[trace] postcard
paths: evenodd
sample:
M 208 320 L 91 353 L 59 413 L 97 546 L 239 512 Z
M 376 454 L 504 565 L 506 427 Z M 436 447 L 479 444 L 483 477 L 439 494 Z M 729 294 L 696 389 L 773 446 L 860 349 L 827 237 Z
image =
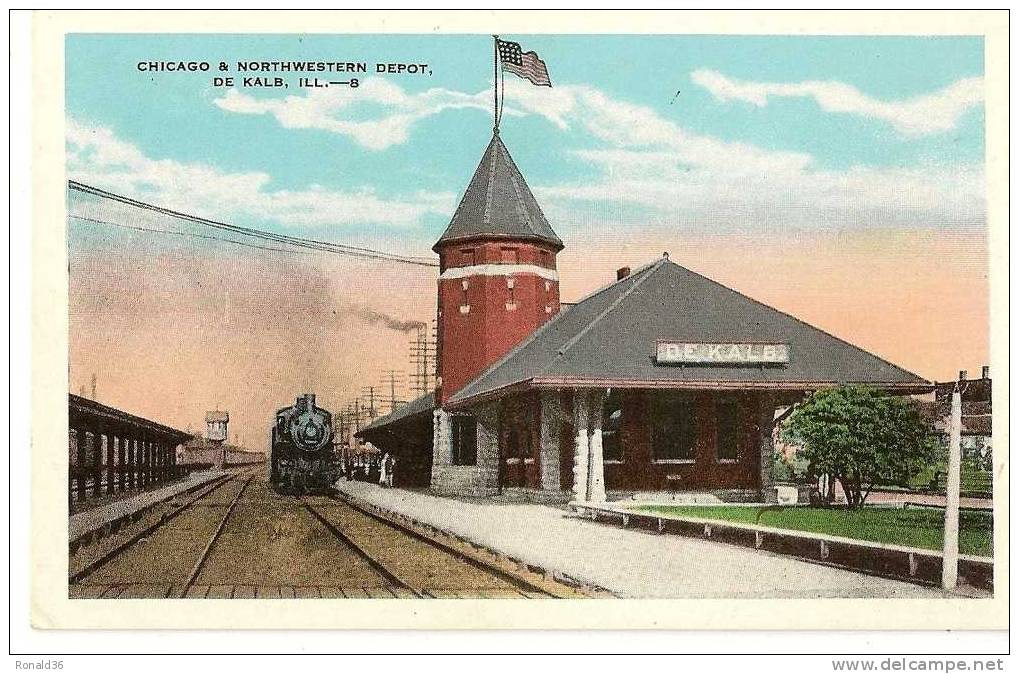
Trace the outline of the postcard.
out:
M 819 628 L 979 629 L 1007 624 L 1007 458 L 1007 160 L 1003 157 L 1007 14 L 990 12 L 491 14 L 469 13 L 55 13 L 35 15 L 35 201 L 34 594 L 36 627 Z

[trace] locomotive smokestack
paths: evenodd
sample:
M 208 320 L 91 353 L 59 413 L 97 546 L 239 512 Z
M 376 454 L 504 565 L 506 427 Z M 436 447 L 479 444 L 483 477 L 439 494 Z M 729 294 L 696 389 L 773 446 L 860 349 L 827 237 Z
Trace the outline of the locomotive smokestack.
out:
M 313 409 L 315 406 L 316 395 L 312 393 L 306 393 L 298 397 L 296 401 L 296 407 L 306 409 Z

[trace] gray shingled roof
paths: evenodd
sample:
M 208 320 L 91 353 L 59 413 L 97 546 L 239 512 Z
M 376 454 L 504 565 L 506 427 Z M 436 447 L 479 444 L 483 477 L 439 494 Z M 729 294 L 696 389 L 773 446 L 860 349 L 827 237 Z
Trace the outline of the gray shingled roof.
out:
M 361 429 L 356 435 L 360 436 L 366 432 L 404 420 L 416 415 L 426 412 L 431 412 L 435 407 L 435 400 L 434 393 L 430 392 L 421 396 L 398 408 L 389 414 L 375 419 L 368 425 Z
M 448 227 L 433 247 L 436 253 L 442 243 L 480 237 L 533 239 L 552 244 L 558 251 L 564 246 L 546 219 L 522 175 L 499 136 L 495 134 L 487 148 Z
M 734 384 L 765 387 L 788 387 L 866 382 L 886 388 L 930 390 L 931 384 L 920 377 L 810 325 L 663 258 L 598 291 L 556 316 L 503 358 L 451 397 L 449 403 L 453 406 L 516 385 L 556 386 L 607 385 L 661 386 Z M 781 366 L 656 365 L 653 353 L 658 339 L 697 342 L 769 342 L 789 344 L 789 363 Z

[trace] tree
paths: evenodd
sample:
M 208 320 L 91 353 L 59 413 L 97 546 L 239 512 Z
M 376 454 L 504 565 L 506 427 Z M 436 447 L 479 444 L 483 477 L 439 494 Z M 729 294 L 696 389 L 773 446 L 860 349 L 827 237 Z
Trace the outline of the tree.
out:
M 814 475 L 827 474 L 842 485 L 850 508 L 861 507 L 878 479 L 892 479 L 909 474 L 932 461 L 936 454 L 936 444 L 932 431 L 920 414 L 919 406 L 911 399 L 891 396 L 868 386 L 847 386 L 816 391 L 796 408 L 783 424 L 781 434 L 783 441 L 800 445 L 803 458 L 809 461 Z

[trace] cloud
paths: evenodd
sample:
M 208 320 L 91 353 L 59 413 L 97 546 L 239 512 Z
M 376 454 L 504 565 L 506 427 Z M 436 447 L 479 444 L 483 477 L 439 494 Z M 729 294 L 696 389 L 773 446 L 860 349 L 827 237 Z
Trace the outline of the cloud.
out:
M 647 107 L 620 100 L 586 85 L 564 85 L 538 97 L 527 84 L 507 84 L 507 99 L 526 113 L 540 115 L 562 129 L 580 128 L 602 141 L 601 147 L 572 151 L 572 155 L 595 172 L 594 178 L 533 186 L 548 215 L 582 232 L 597 223 L 669 229 L 678 227 L 730 231 L 792 228 L 817 229 L 903 227 L 982 227 L 985 215 L 983 166 L 977 164 L 894 167 L 855 166 L 839 170 L 820 167 L 810 154 L 768 149 L 691 132 Z
M 381 198 L 371 187 L 349 190 L 334 190 L 315 184 L 296 190 L 271 188 L 272 176 L 263 172 L 228 173 L 209 165 L 150 158 L 134 145 L 120 138 L 109 128 L 69 118 L 66 125 L 67 171 L 70 177 L 95 186 L 185 212 L 227 218 L 240 216 L 272 221 L 288 226 L 309 228 L 332 226 L 340 227 L 369 224 L 403 229 L 419 224 L 428 213 L 448 215 L 455 205 L 455 196 L 452 192 L 421 191 L 398 198 Z
M 213 102 L 221 109 L 240 114 L 270 114 L 286 129 L 317 129 L 348 136 L 361 146 L 376 151 L 407 142 L 411 128 L 420 120 L 451 109 L 468 109 L 491 110 L 491 92 L 486 90 L 472 95 L 436 87 L 413 95 L 382 78 L 371 77 L 364 80 L 358 88 L 334 87 L 310 90 L 307 95 L 270 99 L 259 99 L 232 89 Z M 518 114 L 513 109 L 508 114 Z
M 836 81 L 806 81 L 794 83 L 777 83 L 741 81 L 712 70 L 702 69 L 691 73 L 692 81 L 706 89 L 720 102 L 743 101 L 759 107 L 765 107 L 770 97 L 811 97 L 826 112 L 850 114 L 883 121 L 890 124 L 900 133 L 907 136 L 921 136 L 951 131 L 957 127 L 960 117 L 969 109 L 982 104 L 984 97 L 984 82 L 982 77 L 964 78 L 936 92 L 903 100 L 883 101 L 868 96 L 851 85 Z
M 766 231 L 900 227 L 971 228 L 983 226 L 985 218 L 984 173 L 981 163 L 959 165 L 923 163 L 911 166 L 854 166 L 843 169 L 824 168 L 810 153 L 771 149 L 694 132 L 651 108 L 620 99 L 591 86 L 580 84 L 537 88 L 514 78 L 506 80 L 506 115 L 541 118 L 558 129 L 588 135 L 585 149 L 562 150 L 581 167 L 579 175 L 531 186 L 561 233 L 582 232 L 593 227 Z M 111 182 L 165 190 L 176 181 L 187 186 L 180 194 L 200 198 L 221 208 L 246 209 L 287 223 L 368 222 L 374 218 L 393 225 L 411 225 L 428 212 L 448 216 L 455 205 L 452 193 L 418 194 L 385 201 L 368 189 L 357 192 L 337 192 L 314 186 L 295 192 L 269 190 L 267 174 L 222 174 L 208 168 L 150 160 L 103 129 L 89 129 L 93 143 L 82 142 Z M 377 148 L 406 141 L 416 122 L 454 106 L 489 113 L 488 91 L 472 95 L 438 88 L 412 95 L 381 79 L 368 78 L 360 89 L 361 103 L 351 100 L 348 89 L 315 90 L 306 95 L 264 101 L 232 91 L 216 102 L 221 108 L 253 114 L 271 114 L 289 128 L 320 128 L 349 136 L 366 147 Z M 121 164 L 132 167 L 121 175 L 116 169 Z
M 563 130 L 580 128 L 605 144 L 604 148 L 593 151 L 578 151 L 573 154 L 587 160 L 611 157 L 620 163 L 619 169 L 655 169 L 647 163 L 660 160 L 692 166 L 711 167 L 734 174 L 753 174 L 781 169 L 801 169 L 813 163 L 813 157 L 803 153 L 761 149 L 749 144 L 721 140 L 708 136 L 690 133 L 650 108 L 614 98 L 598 89 L 585 85 L 565 85 L 550 89 L 534 87 L 521 81 L 506 81 L 506 96 L 517 115 L 538 115 Z

